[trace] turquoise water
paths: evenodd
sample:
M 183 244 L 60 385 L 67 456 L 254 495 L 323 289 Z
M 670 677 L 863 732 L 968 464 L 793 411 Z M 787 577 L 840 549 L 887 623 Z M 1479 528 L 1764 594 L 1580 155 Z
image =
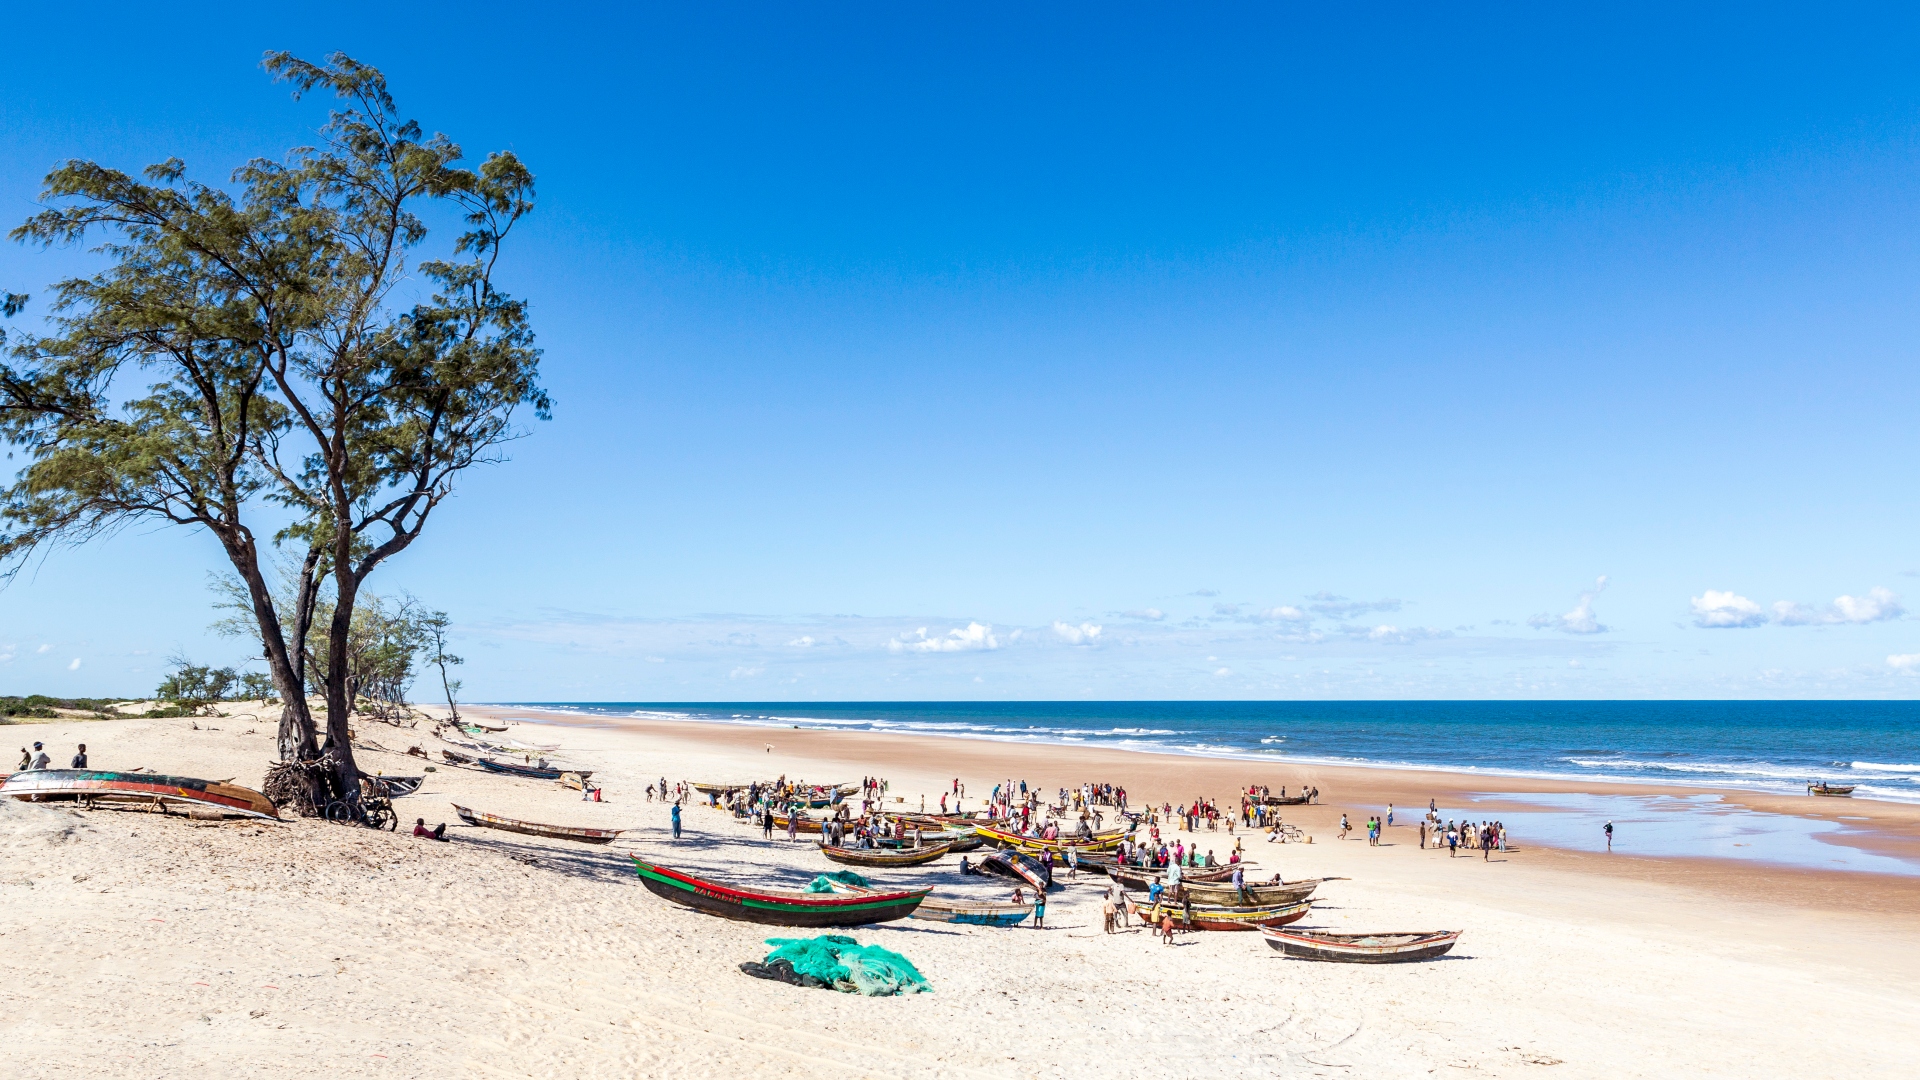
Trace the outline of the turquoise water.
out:
M 1858 785 L 1856 797 L 1920 802 L 1920 702 L 1685 702 L 1192 702 L 794 703 L 516 703 L 591 715 L 675 719 L 751 725 L 906 733 L 1016 742 L 1067 744 L 1272 762 L 1394 766 L 1509 775 L 1718 786 L 1801 794 L 1813 778 Z

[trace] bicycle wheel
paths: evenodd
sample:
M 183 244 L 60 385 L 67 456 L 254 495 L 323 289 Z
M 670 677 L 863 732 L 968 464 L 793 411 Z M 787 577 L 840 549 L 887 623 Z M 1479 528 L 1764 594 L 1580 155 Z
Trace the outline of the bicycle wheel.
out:
M 325 815 L 327 820 L 335 822 L 344 823 L 352 820 L 352 808 L 346 803 L 342 801 L 334 801 L 326 806 Z
M 368 811 L 366 821 L 368 827 L 376 830 L 385 829 L 389 831 L 396 831 L 398 816 L 388 807 L 376 807 Z

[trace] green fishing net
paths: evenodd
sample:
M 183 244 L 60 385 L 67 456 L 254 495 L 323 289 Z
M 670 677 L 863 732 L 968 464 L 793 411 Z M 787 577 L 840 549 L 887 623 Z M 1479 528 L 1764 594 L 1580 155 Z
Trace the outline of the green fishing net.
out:
M 828 874 L 818 876 L 801 891 L 809 893 L 830 893 L 834 891 L 835 884 L 856 886 L 864 888 L 869 886 L 869 882 L 858 874 L 851 871 L 836 871 Z
M 850 936 L 828 934 L 810 938 L 767 938 L 766 944 L 776 946 L 763 963 L 744 963 L 740 967 L 747 974 L 803 986 L 825 988 L 871 996 L 888 996 L 931 991 L 931 987 L 910 961 L 896 952 L 877 946 L 862 946 Z

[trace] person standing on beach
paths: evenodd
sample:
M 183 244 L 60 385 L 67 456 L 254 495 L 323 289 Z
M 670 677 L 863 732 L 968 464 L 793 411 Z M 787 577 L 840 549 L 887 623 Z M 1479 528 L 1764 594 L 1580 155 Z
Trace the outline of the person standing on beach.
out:
M 1606 850 L 1610 853 L 1614 831 L 1614 826 L 1612 821 L 1608 820 L 1604 826 L 1604 830 L 1606 845 Z
M 51 758 L 45 753 L 41 742 L 34 742 L 33 747 L 34 755 L 29 768 L 36 770 L 45 770 L 50 768 Z
M 1392 803 L 1388 803 L 1385 822 L 1387 826 L 1391 826 L 1393 823 L 1394 808 Z
M 770 841 L 773 834 L 774 824 L 774 816 L 770 802 L 762 806 L 762 823 L 765 839 Z
M 1459 839 L 1458 831 L 1450 824 L 1447 831 L 1446 840 L 1450 858 L 1457 856 L 1457 847 Z
M 677 800 L 671 807 L 670 813 L 672 837 L 677 840 L 681 838 L 682 824 L 682 810 Z
M 1340 839 L 1346 840 L 1350 831 L 1350 825 L 1347 814 L 1343 813 L 1340 822 Z
M 88 768 L 88 758 L 86 744 L 78 744 L 76 755 L 73 757 L 70 768 L 78 770 L 83 770 Z

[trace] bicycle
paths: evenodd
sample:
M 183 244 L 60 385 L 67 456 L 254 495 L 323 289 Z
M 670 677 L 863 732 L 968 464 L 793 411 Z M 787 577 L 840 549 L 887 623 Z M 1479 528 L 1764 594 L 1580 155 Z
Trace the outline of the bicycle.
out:
M 363 778 L 361 782 L 362 791 L 350 794 L 347 798 L 329 803 L 325 812 L 327 820 L 339 823 L 355 822 L 376 830 L 396 831 L 399 818 L 389 798 L 383 791 L 377 791 Z

